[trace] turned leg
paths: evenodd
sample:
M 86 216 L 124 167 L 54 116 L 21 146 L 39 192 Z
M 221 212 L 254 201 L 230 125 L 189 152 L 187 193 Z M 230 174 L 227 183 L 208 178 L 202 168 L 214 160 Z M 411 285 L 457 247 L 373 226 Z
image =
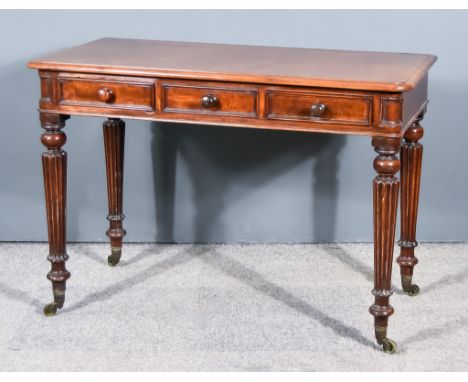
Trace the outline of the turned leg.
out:
M 108 259 L 109 265 L 114 266 L 119 262 L 122 250 L 122 240 L 126 233 L 123 224 L 124 216 L 122 211 L 123 199 L 123 177 L 124 155 L 125 124 L 121 119 L 109 118 L 103 125 L 107 180 L 108 200 L 108 207 L 109 213 L 107 217 L 110 223 L 110 227 L 105 234 L 110 238 L 111 246 L 111 253 Z
M 65 300 L 66 281 L 70 276 L 70 272 L 65 268 L 65 263 L 68 258 L 66 251 L 66 196 L 67 154 L 62 148 L 66 141 L 66 135 L 61 130 L 65 125 L 65 120 L 70 117 L 63 115 L 41 113 L 40 117 L 41 121 L 41 126 L 46 130 L 41 136 L 41 142 L 48 150 L 42 154 L 43 173 L 45 189 L 46 208 L 48 227 L 49 254 L 47 259 L 51 262 L 51 270 L 46 276 L 52 283 L 54 301 L 44 307 L 44 313 L 48 316 L 56 315 L 57 309 L 62 308 Z
M 378 344 L 382 345 L 385 352 L 394 353 L 396 349 L 396 343 L 387 338 L 388 317 L 395 311 L 388 301 L 392 294 L 391 283 L 392 266 L 396 219 L 398 203 L 398 195 L 399 181 L 396 175 L 401 165 L 397 155 L 400 147 L 400 138 L 384 138 L 376 137 L 371 140 L 375 150 L 378 154 L 374 161 L 374 168 L 378 175 L 373 180 L 374 227 L 374 288 L 372 292 L 375 297 L 375 302 L 369 309 L 370 313 L 374 316 L 375 334 Z
M 413 267 L 418 263 L 418 259 L 414 255 L 415 248 L 418 244 L 416 240 L 416 230 L 420 184 L 421 168 L 423 148 L 419 141 L 422 137 L 424 132 L 419 123 L 423 116 L 417 118 L 404 135 L 404 141 L 401 148 L 401 238 L 398 243 L 400 247 L 400 255 L 397 259 L 397 262 L 400 266 L 401 279 L 403 291 L 410 296 L 416 296 L 419 292 L 419 288 L 416 284 L 412 284 Z

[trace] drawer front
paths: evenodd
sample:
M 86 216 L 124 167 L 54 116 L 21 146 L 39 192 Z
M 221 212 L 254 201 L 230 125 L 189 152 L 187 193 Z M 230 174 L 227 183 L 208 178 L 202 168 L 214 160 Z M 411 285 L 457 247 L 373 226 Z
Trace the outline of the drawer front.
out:
M 192 85 L 182 84 L 166 83 L 162 85 L 163 97 L 163 112 L 189 113 L 215 115 L 223 115 L 249 117 L 255 117 L 257 114 L 257 90 L 252 88 L 244 88 L 233 85 Z
M 267 119 L 292 120 L 311 121 L 315 123 L 322 123 L 370 125 L 371 121 L 372 100 L 372 96 L 345 94 L 338 94 L 314 92 L 269 91 L 267 98 Z
M 85 78 L 63 77 L 59 77 L 60 105 L 83 106 L 124 109 L 145 110 L 150 111 L 154 110 L 154 95 L 155 91 L 154 80 L 148 79 L 118 78 L 90 76 Z

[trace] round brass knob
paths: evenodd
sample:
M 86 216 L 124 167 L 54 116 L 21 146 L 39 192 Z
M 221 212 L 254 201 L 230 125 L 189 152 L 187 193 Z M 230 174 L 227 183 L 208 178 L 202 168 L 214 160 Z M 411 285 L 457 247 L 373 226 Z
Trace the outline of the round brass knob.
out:
M 108 88 L 102 88 L 98 90 L 98 99 L 103 102 L 109 103 L 110 102 L 114 99 L 114 94 L 112 90 Z
M 205 108 L 210 108 L 214 107 L 218 103 L 218 99 L 213 95 L 206 95 L 201 98 L 201 105 Z
M 310 110 L 311 116 L 314 117 L 321 117 L 324 113 L 326 109 L 326 105 L 322 103 L 315 103 L 311 106 Z

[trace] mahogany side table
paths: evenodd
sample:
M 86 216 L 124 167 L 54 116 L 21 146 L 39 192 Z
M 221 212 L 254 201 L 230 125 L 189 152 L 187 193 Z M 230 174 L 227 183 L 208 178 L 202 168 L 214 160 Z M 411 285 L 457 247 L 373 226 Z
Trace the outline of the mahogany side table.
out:
M 374 235 L 374 302 L 369 309 L 374 318 L 376 339 L 386 352 L 394 352 L 397 344 L 387 337 L 388 318 L 395 311 L 390 304 L 393 249 L 400 183 L 396 173 L 401 173 L 401 249 L 397 261 L 400 266 L 402 287 L 408 295 L 417 295 L 420 288 L 412 282 L 413 269 L 418 261 L 414 254 L 421 167 L 423 128 L 419 125 L 427 106 L 428 71 L 437 58 L 431 55 L 324 50 L 105 38 L 64 50 L 29 63 L 29 68 L 38 69 L 41 89 L 39 104 L 40 120 L 44 132 L 40 139 L 47 149 L 42 156 L 45 189 L 51 269 L 47 276 L 52 283 L 54 301 L 43 308 L 46 315 L 53 315 L 64 305 L 66 281 L 71 275 L 64 265 L 68 257 L 66 250 L 66 180 L 67 154 L 62 148 L 67 138 L 62 129 L 70 115 L 104 116 L 108 118 L 103 124 L 107 179 L 110 228 L 107 232 L 111 243 L 110 265 L 116 265 L 121 257 L 122 240 L 126 233 L 123 227 L 122 196 L 125 124 L 121 118 L 129 118 L 267 129 L 366 135 L 372 138 L 371 143 L 377 154 L 373 166 L 377 174 L 373 181 Z

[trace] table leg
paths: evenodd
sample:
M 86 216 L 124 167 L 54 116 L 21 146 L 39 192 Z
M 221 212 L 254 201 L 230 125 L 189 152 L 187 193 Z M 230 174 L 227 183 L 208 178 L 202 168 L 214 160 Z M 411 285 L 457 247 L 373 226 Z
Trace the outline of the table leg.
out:
M 413 123 L 404 136 L 404 141 L 401 147 L 401 238 L 398 243 L 400 247 L 400 255 L 397 259 L 397 262 L 400 266 L 401 279 L 403 291 L 410 296 L 416 296 L 419 292 L 419 288 L 416 284 L 412 284 L 413 268 L 419 262 L 414 253 L 415 247 L 419 244 L 416 240 L 416 231 L 418 208 L 423 147 L 419 142 L 424 133 L 423 129 L 418 122 L 423 118 L 421 114 Z
M 46 276 L 52 283 L 54 301 L 44 307 L 44 313 L 48 316 L 56 315 L 57 309 L 63 308 L 65 297 L 66 281 L 70 276 L 70 272 L 65 268 L 65 263 L 68 258 L 66 251 L 66 208 L 67 154 L 62 148 L 66 141 L 66 134 L 60 130 L 65 126 L 65 120 L 70 117 L 64 115 L 40 113 L 41 126 L 46 130 L 41 136 L 41 142 L 48 150 L 42 154 L 42 159 L 48 229 L 49 253 L 47 258 L 51 263 L 51 270 Z
M 399 170 L 400 162 L 397 155 L 400 148 L 400 138 L 388 138 L 374 137 L 371 142 L 378 155 L 375 159 L 373 166 L 378 175 L 373 180 L 374 227 L 374 288 L 372 292 L 375 297 L 375 302 L 369 309 L 370 313 L 374 316 L 375 334 L 378 344 L 382 345 L 385 352 L 394 353 L 396 349 L 396 343 L 387 338 L 388 317 L 395 311 L 388 301 L 392 294 L 391 281 L 396 219 L 398 203 L 398 197 L 399 181 L 396 174 Z
M 125 123 L 121 119 L 109 118 L 103 125 L 106 166 L 108 198 L 108 205 L 109 213 L 107 217 L 110 223 L 110 227 L 106 233 L 111 242 L 111 254 L 108 258 L 108 265 L 115 266 L 120 260 L 122 249 L 122 239 L 127 234 L 123 226 L 123 221 L 125 217 L 123 214 L 123 177 L 124 157 Z

